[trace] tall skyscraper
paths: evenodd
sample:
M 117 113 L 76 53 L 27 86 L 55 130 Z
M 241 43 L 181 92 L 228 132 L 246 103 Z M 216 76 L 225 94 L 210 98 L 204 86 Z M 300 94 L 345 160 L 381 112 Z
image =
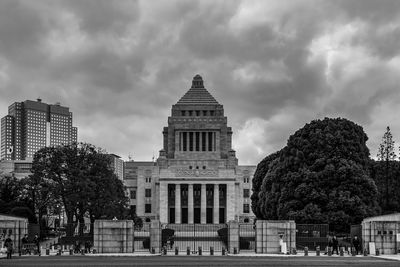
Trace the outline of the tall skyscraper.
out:
M 59 103 L 53 104 L 47 104 L 42 102 L 40 98 L 35 101 L 27 100 L 23 102 L 16 102 L 9 106 L 8 110 L 8 114 L 1 119 L 1 140 L 0 159 L 11 160 L 24 160 L 33 158 L 34 153 L 46 146 L 53 146 L 71 143 L 77 141 L 77 128 L 72 126 L 72 112 L 70 112 L 68 107 L 61 106 Z

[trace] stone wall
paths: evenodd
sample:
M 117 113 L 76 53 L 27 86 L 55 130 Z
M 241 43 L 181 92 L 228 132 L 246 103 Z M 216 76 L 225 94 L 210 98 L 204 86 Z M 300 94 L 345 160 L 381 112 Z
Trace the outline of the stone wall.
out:
M 281 241 L 286 242 L 287 250 L 289 252 L 296 247 L 296 225 L 294 221 L 276 221 L 260 220 L 256 220 L 256 253 L 263 253 L 272 254 L 281 253 Z
M 94 224 L 94 249 L 96 249 L 98 253 L 132 253 L 134 248 L 133 245 L 134 238 L 133 225 L 133 220 L 96 220 Z
M 397 235 L 400 235 L 400 221 L 373 221 L 369 222 L 362 223 L 362 244 L 363 248 L 367 249 L 369 254 L 375 254 L 378 249 L 380 254 L 396 254 L 396 249 L 400 251 L 400 247 L 396 244 L 399 244 L 400 240 Z M 370 243 L 372 243 L 375 248 L 375 251 L 370 251 Z

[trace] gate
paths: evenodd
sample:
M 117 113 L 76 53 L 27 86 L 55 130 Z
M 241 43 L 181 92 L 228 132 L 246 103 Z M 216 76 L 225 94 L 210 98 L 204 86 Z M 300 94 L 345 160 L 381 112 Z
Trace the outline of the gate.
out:
M 191 253 L 198 253 L 198 248 L 201 247 L 203 252 L 209 252 L 212 246 L 215 252 L 221 252 L 223 247 L 227 248 L 228 232 L 227 224 L 164 224 L 162 227 L 162 235 L 161 246 L 166 246 L 169 251 L 174 251 L 176 246 L 180 252 L 186 252 L 189 246 Z
M 255 252 L 255 225 L 252 223 L 240 223 L 239 226 L 239 246 L 240 252 Z
M 140 252 L 144 251 L 148 252 L 150 249 L 150 223 L 143 223 L 143 224 L 142 228 L 138 229 L 135 228 L 134 231 L 134 251 L 136 252 Z
M 328 224 L 296 224 L 296 249 L 303 249 L 307 246 L 310 250 L 315 250 L 316 246 L 320 246 L 321 249 L 325 248 L 328 243 L 328 236 L 329 228 Z

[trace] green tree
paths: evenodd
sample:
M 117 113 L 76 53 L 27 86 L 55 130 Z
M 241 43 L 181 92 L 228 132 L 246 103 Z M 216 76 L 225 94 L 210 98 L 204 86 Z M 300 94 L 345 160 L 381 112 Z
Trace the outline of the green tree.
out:
M 376 200 L 377 190 L 375 183 L 369 176 L 368 170 L 369 164 L 369 151 L 366 145 L 367 137 L 362 128 L 348 120 L 339 118 L 335 119 L 326 118 L 322 120 L 313 121 L 294 133 L 289 139 L 287 145 L 281 151 L 278 158 L 271 162 L 261 185 L 258 203 L 253 203 L 255 210 L 260 210 L 260 219 L 294 219 L 298 223 L 329 223 L 333 230 L 340 231 L 348 231 L 349 225 L 361 222 L 363 218 L 377 213 L 380 210 Z
M 40 177 L 43 182 L 49 181 L 53 195 L 58 197 L 63 205 L 67 219 L 67 235 L 72 236 L 77 225 L 82 226 L 78 229 L 81 236 L 83 233 L 84 219 L 87 215 L 92 222 L 96 219 L 106 217 L 116 216 L 123 213 L 126 208 L 128 200 L 124 193 L 124 188 L 122 183 L 116 176 L 111 168 L 109 157 L 100 149 L 90 144 L 84 143 L 75 143 L 68 145 L 41 149 L 35 154 L 32 169 L 33 177 Z
M 389 201 L 390 197 L 389 190 L 389 182 L 391 171 L 392 163 L 396 158 L 396 154 L 394 150 L 394 142 L 389 126 L 387 126 L 386 131 L 382 137 L 382 141 L 380 145 L 378 150 L 377 157 L 379 161 L 384 162 L 385 170 L 385 204 L 384 209 L 387 210 L 389 209 Z
M 388 214 L 396 212 L 400 212 L 400 162 L 395 160 L 390 162 L 389 178 L 390 179 L 386 180 L 386 168 L 387 166 L 385 161 L 379 161 L 371 160 L 371 165 L 370 170 L 371 176 L 377 186 L 378 190 L 378 198 L 379 204 L 382 210 L 382 214 Z M 388 204 L 386 197 L 388 194 L 390 197 Z M 386 187 L 387 183 L 388 181 L 388 188 Z
M 273 161 L 280 157 L 279 156 L 280 151 L 278 151 L 266 157 L 258 164 L 254 175 L 252 181 L 252 190 L 253 192 L 251 196 L 252 204 L 252 210 L 256 217 L 262 217 L 262 213 L 260 209 L 261 205 L 260 201 L 263 197 L 260 195 L 264 193 L 261 190 L 261 186 L 265 176 L 268 172 Z

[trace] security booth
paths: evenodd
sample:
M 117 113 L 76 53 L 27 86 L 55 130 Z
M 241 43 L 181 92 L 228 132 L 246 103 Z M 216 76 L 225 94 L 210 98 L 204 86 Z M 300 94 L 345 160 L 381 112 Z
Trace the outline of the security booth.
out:
M 257 254 L 273 254 L 280 253 L 284 254 L 291 253 L 296 246 L 296 225 L 294 221 L 290 220 L 256 220 L 256 231 L 255 235 L 256 243 L 256 247 L 255 249 Z
M 28 220 L 29 219 L 10 215 L 0 214 L 0 251 L 4 251 L 4 241 L 9 235 L 13 242 L 14 252 L 20 252 L 22 244 L 21 245 L 21 240 L 26 233 L 27 235 L 28 229 Z
M 367 218 L 362 221 L 362 238 L 363 250 L 367 249 L 368 253 L 373 255 L 386 254 L 395 254 L 400 253 L 400 213 L 391 214 Z

